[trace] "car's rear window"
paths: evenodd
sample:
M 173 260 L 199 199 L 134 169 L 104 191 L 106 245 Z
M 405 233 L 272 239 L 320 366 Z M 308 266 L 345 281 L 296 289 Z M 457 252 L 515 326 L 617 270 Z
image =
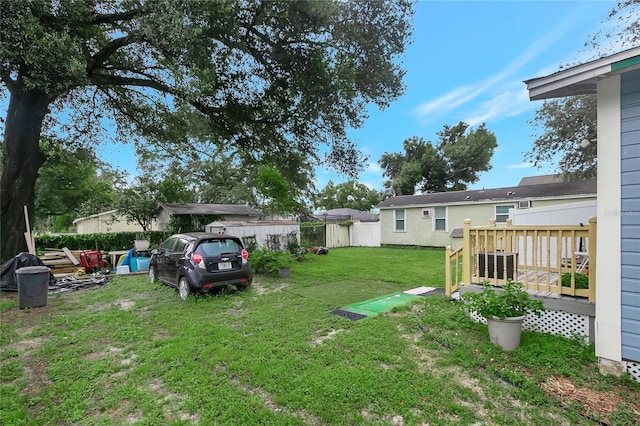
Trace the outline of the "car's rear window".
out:
M 221 254 L 228 253 L 236 253 L 241 252 L 242 248 L 236 240 L 230 239 L 216 239 L 201 242 L 196 249 L 195 252 L 200 254 L 205 257 L 217 256 Z

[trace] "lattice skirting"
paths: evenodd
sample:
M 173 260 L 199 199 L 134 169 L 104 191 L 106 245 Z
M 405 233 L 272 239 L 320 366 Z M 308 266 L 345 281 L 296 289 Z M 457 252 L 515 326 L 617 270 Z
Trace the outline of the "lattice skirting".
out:
M 639 363 L 628 361 L 625 362 L 627 371 L 636 381 L 640 382 L 640 363 Z
M 545 310 L 540 317 L 533 315 L 528 315 L 523 322 L 523 329 L 559 335 L 568 338 L 574 338 L 578 336 L 584 337 L 587 341 L 589 338 L 589 317 L 584 315 L 559 311 Z M 470 314 L 471 318 L 477 322 L 481 322 L 486 324 L 486 319 L 478 314 L 473 310 Z

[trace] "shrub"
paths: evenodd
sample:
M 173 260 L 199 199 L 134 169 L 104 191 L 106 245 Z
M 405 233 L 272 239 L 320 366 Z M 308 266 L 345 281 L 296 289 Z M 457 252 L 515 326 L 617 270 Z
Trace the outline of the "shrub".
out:
M 501 319 L 508 317 L 517 317 L 525 315 L 531 312 L 539 316 L 544 309 L 543 300 L 531 299 L 528 292 L 522 288 L 522 283 L 508 279 L 501 292 L 495 290 L 492 286 L 485 284 L 481 293 L 467 293 L 464 297 L 469 309 L 486 318 L 497 317 Z
M 589 278 L 587 275 L 580 273 L 575 273 L 575 289 L 589 289 Z M 561 283 L 563 287 L 571 287 L 571 273 L 564 273 L 561 277 Z
M 66 247 L 72 250 L 92 250 L 97 249 L 106 251 L 127 250 L 134 247 L 134 241 L 141 232 L 118 232 L 116 233 L 105 233 L 81 234 L 39 235 L 35 237 L 36 246 L 39 250 L 50 249 L 61 249 Z M 145 233 L 146 239 L 150 240 L 152 249 L 156 247 L 171 234 L 165 231 L 149 231 Z
M 294 257 L 288 252 L 276 251 L 271 251 L 266 247 L 255 251 L 250 254 L 249 261 L 254 272 L 261 274 L 278 274 L 279 269 L 285 267 L 290 267 L 294 261 Z

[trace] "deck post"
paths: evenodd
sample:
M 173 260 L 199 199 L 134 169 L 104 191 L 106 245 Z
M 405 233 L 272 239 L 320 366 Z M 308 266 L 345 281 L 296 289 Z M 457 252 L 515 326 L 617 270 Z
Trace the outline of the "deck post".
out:
M 467 286 L 471 285 L 471 281 L 472 271 L 471 272 L 472 257 L 471 253 L 472 253 L 470 233 L 471 221 L 472 219 L 468 218 L 464 220 L 463 227 L 463 250 L 462 255 L 463 259 L 462 266 L 462 284 Z
M 446 278 L 445 294 L 448 299 L 451 297 L 452 291 L 452 286 L 451 281 L 452 277 L 451 270 L 451 246 L 446 246 L 445 261 L 445 280 Z
M 593 216 L 588 218 L 589 225 L 588 250 L 589 261 L 588 265 L 589 301 L 595 304 L 596 298 L 596 269 L 597 265 L 596 252 L 597 243 L 596 239 L 597 231 L 597 218 Z
M 507 252 L 513 252 L 513 248 L 514 244 L 513 239 L 513 235 L 514 233 L 512 220 L 511 218 L 507 218 L 506 222 L 505 233 L 504 232 L 505 238 L 504 251 Z

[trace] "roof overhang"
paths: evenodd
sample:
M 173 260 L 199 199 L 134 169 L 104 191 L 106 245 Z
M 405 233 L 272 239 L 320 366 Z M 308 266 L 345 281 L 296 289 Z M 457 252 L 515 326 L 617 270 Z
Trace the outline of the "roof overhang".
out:
M 539 100 L 585 94 L 596 94 L 598 79 L 640 68 L 640 47 L 635 47 L 621 52 L 545 76 L 524 81 L 529 92 L 530 100 Z

